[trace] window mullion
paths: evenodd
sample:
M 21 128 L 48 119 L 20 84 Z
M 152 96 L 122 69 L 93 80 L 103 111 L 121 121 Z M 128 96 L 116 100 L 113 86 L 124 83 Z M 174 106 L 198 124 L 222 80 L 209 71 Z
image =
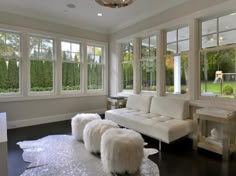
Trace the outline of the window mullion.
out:
M 191 100 L 195 100 L 198 99 L 200 91 L 200 64 L 199 51 L 200 47 L 199 22 L 197 19 L 194 19 L 190 24 L 190 42 L 189 63 L 188 73 L 189 77 L 189 84 L 190 98 Z
M 82 58 L 83 60 L 81 66 L 81 89 L 82 93 L 85 93 L 86 95 L 88 88 L 88 73 L 87 69 L 88 70 L 87 51 L 87 43 L 85 42 L 83 43 L 82 44 L 82 50 L 83 48 L 82 54 Z
M 22 40 L 21 45 L 22 43 L 21 49 L 22 53 L 21 62 L 20 66 L 21 65 L 21 83 L 22 94 L 23 96 L 27 96 L 29 95 L 30 85 L 30 67 L 29 50 L 29 38 L 28 34 L 24 33 L 22 35 Z
M 219 18 L 217 18 L 217 46 L 219 46 Z
M 55 46 L 56 50 L 55 48 L 55 73 L 54 71 L 55 75 L 54 77 L 55 79 L 55 91 L 56 95 L 60 95 L 61 94 L 62 84 L 62 64 L 63 60 L 62 62 L 61 47 L 61 43 L 59 39 L 56 39 Z

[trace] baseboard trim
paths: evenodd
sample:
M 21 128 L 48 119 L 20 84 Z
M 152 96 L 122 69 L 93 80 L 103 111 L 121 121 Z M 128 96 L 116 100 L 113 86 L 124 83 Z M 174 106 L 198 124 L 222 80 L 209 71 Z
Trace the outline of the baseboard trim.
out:
M 47 116 L 35 118 L 22 120 L 10 121 L 7 122 L 7 125 L 8 129 L 13 129 L 17 128 L 30 126 L 42 124 L 56 122 L 67 120 L 71 119 L 75 114 L 80 113 L 89 113 L 87 112 L 93 113 L 104 114 L 106 110 L 105 108 L 103 109 L 95 109 L 87 111 L 79 112 L 70 113 L 64 114 L 55 115 L 51 116 Z

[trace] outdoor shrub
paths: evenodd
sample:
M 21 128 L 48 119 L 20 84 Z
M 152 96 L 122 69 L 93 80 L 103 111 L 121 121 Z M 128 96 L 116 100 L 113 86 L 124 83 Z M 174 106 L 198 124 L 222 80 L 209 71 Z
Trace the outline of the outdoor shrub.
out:
M 167 91 L 170 92 L 174 92 L 174 86 L 169 86 Z
M 186 90 L 185 89 L 181 89 L 181 94 L 186 94 Z
M 234 91 L 232 86 L 230 85 L 225 85 L 223 88 L 223 93 L 227 95 L 229 95 L 233 94 L 233 90 Z
M 156 90 L 156 86 L 152 86 L 151 89 L 153 91 L 155 91 Z

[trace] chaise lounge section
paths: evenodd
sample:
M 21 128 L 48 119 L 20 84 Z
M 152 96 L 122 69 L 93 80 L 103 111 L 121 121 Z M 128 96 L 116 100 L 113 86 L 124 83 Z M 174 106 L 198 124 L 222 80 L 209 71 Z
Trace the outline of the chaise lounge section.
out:
M 110 110 L 106 111 L 105 118 L 113 121 L 124 127 L 132 129 L 138 132 L 156 139 L 162 142 L 168 143 L 172 142 L 193 132 L 193 120 L 189 116 L 189 103 L 187 100 L 170 98 L 166 97 L 156 97 L 137 95 L 130 95 L 127 101 L 126 108 Z

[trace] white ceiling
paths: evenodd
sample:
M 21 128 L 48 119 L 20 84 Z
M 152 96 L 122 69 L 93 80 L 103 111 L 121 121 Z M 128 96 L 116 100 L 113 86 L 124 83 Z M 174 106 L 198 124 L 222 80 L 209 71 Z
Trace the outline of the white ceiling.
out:
M 58 23 L 77 27 L 94 31 L 106 33 L 110 33 L 116 31 L 143 20 L 154 15 L 162 12 L 168 9 L 185 2 L 189 0 L 136 0 L 134 3 L 127 7 L 116 9 L 106 8 L 99 5 L 93 0 L 0 0 L 0 11 L 3 11 L 21 15 L 39 19 Z M 70 3 L 75 4 L 77 8 L 71 9 L 66 6 L 66 5 Z M 104 15 L 102 17 L 98 17 L 96 14 L 100 12 Z

